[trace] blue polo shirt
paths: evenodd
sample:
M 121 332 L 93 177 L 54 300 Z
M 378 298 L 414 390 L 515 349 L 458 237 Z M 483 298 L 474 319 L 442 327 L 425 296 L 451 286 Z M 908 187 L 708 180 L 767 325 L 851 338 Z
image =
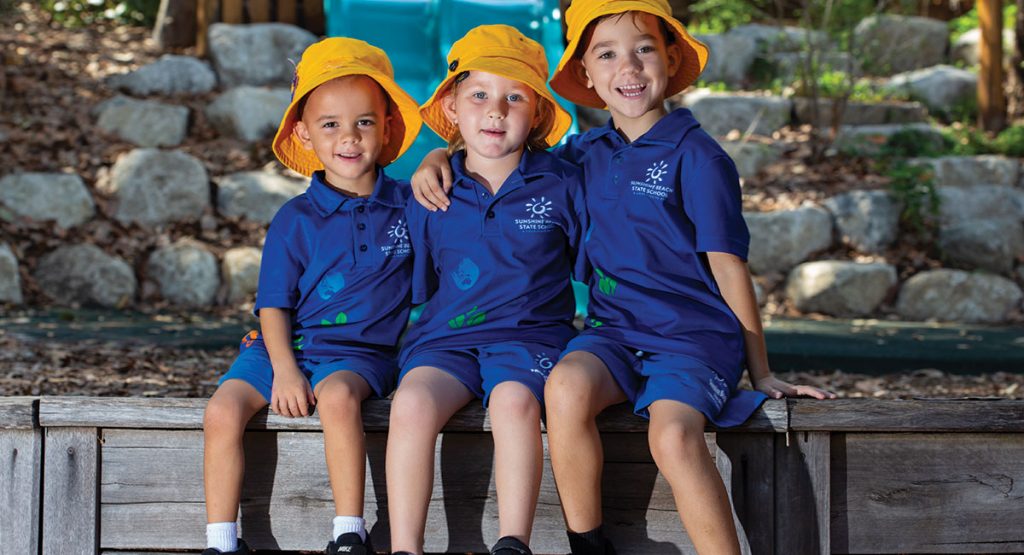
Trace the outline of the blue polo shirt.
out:
M 393 349 L 408 320 L 412 271 L 412 254 L 404 212 L 409 189 L 408 184 L 388 178 L 380 167 L 373 193 L 367 198 L 351 198 L 326 185 L 322 172 L 315 173 L 306 192 L 288 201 L 277 213 L 269 226 L 264 245 L 254 312 L 267 307 L 292 310 L 292 340 L 297 358 L 332 357 L 347 349 Z
M 705 252 L 726 252 L 746 260 L 750 236 L 743 218 L 738 175 L 733 162 L 686 109 L 677 109 L 659 120 L 649 131 L 630 144 L 617 133 L 612 122 L 571 138 L 554 153 L 584 168 L 590 224 L 585 243 L 586 255 L 594 270 L 589 282 L 588 327 L 601 327 L 601 333 L 637 350 L 685 355 L 723 372 L 742 371 L 744 347 L 741 325 L 722 297 L 708 265 Z
M 575 307 L 570 278 L 575 263 L 583 264 L 580 248 L 587 222 L 580 170 L 546 152 L 524 152 L 519 165 L 494 196 L 464 171 L 465 152 L 458 153 L 450 160 L 454 176 L 450 208 L 445 212 L 429 212 L 417 202 L 410 202 L 406 209 L 415 257 L 413 287 L 413 303 L 429 301 L 418 321 L 412 326 L 404 342 L 402 363 L 418 350 L 440 346 L 446 348 L 473 348 L 499 341 L 515 341 L 553 343 L 565 342 L 576 333 L 572 325 Z

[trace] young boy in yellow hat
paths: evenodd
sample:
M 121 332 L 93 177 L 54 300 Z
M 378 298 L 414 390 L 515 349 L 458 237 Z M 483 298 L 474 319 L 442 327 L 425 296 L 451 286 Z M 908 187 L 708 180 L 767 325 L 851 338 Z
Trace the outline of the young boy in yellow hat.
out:
M 694 83 L 707 61 L 707 48 L 688 34 L 665 0 L 574 0 L 566 12 L 569 44 L 551 81 L 552 88 L 574 103 L 609 110 L 612 119 L 604 126 L 570 138 L 556 154 L 584 168 L 590 222 L 585 249 L 592 272 L 587 328 L 567 346 L 545 389 L 549 450 L 574 555 L 614 553 L 602 530 L 601 501 L 602 446 L 594 418 L 607 406 L 629 400 L 637 413 L 650 418 L 649 442 L 656 464 L 671 486 L 684 527 L 699 553 L 739 553 L 739 545 L 728 497 L 702 435 L 707 421 L 724 428 L 744 422 L 767 396 L 807 395 L 822 399 L 834 395 L 809 386 L 794 386 L 772 376 L 768 365 L 759 312 L 746 263 L 749 235 L 742 217 L 738 177 L 732 161 L 685 108 L 668 113 L 663 101 Z M 448 199 L 428 182 L 418 194 L 442 208 Z M 757 392 L 736 389 L 744 367 L 748 369 Z
M 263 333 L 251 332 L 242 342 L 239 356 L 222 379 L 206 409 L 204 467 L 208 546 L 203 555 L 249 553 L 249 548 L 237 536 L 236 524 L 244 468 L 243 435 L 248 419 L 269 404 L 275 413 L 288 417 L 308 416 L 316 405 L 323 426 L 326 462 L 337 514 L 327 553 L 371 554 L 363 517 L 365 455 L 360 402 L 371 395 L 388 396 L 397 373 L 395 345 L 408 320 L 412 269 L 411 252 L 404 215 L 407 185 L 387 177 L 382 169 L 409 148 L 422 124 L 415 101 L 395 84 L 391 65 L 384 51 L 354 38 L 329 38 L 308 47 L 297 66 L 290 103 L 272 145 L 282 164 L 312 179 L 307 191 L 286 203 L 275 216 L 265 238 L 255 308 Z
M 389 513 L 394 553 L 422 553 L 437 434 L 454 413 L 477 397 L 488 407 L 492 428 L 500 537 L 490 550 L 493 555 L 527 555 L 543 467 L 543 451 L 540 426 L 545 378 L 574 331 L 574 305 L 570 277 L 587 223 L 579 170 L 544 150 L 561 139 L 571 123 L 570 115 L 558 106 L 546 85 L 548 69 L 543 47 L 508 25 L 485 25 L 472 29 L 450 48 L 447 76 L 420 111 L 426 123 L 448 142 L 454 154 L 449 165 L 455 177 L 451 208 L 445 213 L 430 212 L 413 202 L 407 210 L 415 258 L 413 302 L 431 301 L 406 336 L 402 350 L 400 383 L 392 403 L 386 462 Z

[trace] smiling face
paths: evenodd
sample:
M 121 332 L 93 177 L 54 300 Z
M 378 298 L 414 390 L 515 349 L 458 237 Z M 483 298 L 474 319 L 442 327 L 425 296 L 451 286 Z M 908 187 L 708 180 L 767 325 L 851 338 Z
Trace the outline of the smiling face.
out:
M 605 18 L 596 24 L 581 58 L 584 80 L 606 104 L 617 124 L 650 119 L 656 120 L 665 114 L 664 95 L 670 78 L 679 68 L 681 56 L 677 45 L 666 45 L 663 27 L 658 17 L 647 13 L 628 12 Z
M 494 161 L 507 160 L 511 155 L 518 161 L 537 118 L 538 97 L 535 91 L 521 82 L 481 71 L 471 71 L 466 78 L 456 84 L 442 100 L 442 106 L 447 117 L 458 128 L 467 150 L 467 160 Z
M 389 124 L 386 98 L 380 86 L 369 77 L 358 75 L 334 79 L 319 86 L 307 96 L 301 119 L 296 123 L 293 131 L 305 148 L 313 150 L 325 169 L 327 183 L 338 189 L 361 194 L 371 192 L 376 180 L 375 164 L 382 149 L 387 143 Z

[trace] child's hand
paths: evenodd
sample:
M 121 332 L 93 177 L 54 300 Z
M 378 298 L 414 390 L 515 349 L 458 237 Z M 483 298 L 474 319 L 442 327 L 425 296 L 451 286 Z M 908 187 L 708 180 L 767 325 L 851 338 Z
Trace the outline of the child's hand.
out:
M 836 399 L 836 394 L 819 388 L 807 385 L 793 385 L 777 378 L 770 374 L 766 377 L 755 381 L 754 385 L 755 389 L 766 394 L 771 398 L 778 399 L 785 397 L 797 397 L 802 396 L 811 397 L 817 399 Z
M 281 416 L 290 417 L 309 416 L 309 407 L 315 405 L 315 399 L 308 380 L 297 368 L 279 371 L 275 368 L 272 389 L 272 396 L 270 405 L 273 411 Z
M 413 175 L 410 181 L 414 198 L 423 206 L 431 211 L 441 210 L 445 212 L 451 203 L 446 194 L 450 191 L 452 184 L 452 175 L 446 151 L 442 149 L 435 149 L 425 156 L 419 167 Z

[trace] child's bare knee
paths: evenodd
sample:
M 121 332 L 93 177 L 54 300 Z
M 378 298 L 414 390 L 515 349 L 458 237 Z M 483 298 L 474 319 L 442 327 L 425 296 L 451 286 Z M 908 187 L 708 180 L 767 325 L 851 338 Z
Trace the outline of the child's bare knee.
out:
M 680 457 L 690 458 L 701 449 L 707 450 L 703 430 L 703 425 L 695 419 L 675 419 L 668 422 L 652 423 L 648 431 L 648 437 L 651 453 L 657 462 L 666 461 L 677 461 Z
M 245 425 L 245 416 L 241 404 L 234 399 L 214 396 L 208 403 L 204 412 L 203 428 L 206 434 L 222 434 L 241 433 Z
M 498 384 L 490 395 L 488 408 L 493 418 L 499 418 L 518 421 L 539 421 L 540 415 L 540 405 L 533 393 L 525 387 L 514 383 Z
M 360 413 L 362 398 L 358 391 L 349 384 L 343 381 L 336 381 L 324 386 L 317 397 L 317 409 L 320 413 L 322 419 L 338 418 Z

